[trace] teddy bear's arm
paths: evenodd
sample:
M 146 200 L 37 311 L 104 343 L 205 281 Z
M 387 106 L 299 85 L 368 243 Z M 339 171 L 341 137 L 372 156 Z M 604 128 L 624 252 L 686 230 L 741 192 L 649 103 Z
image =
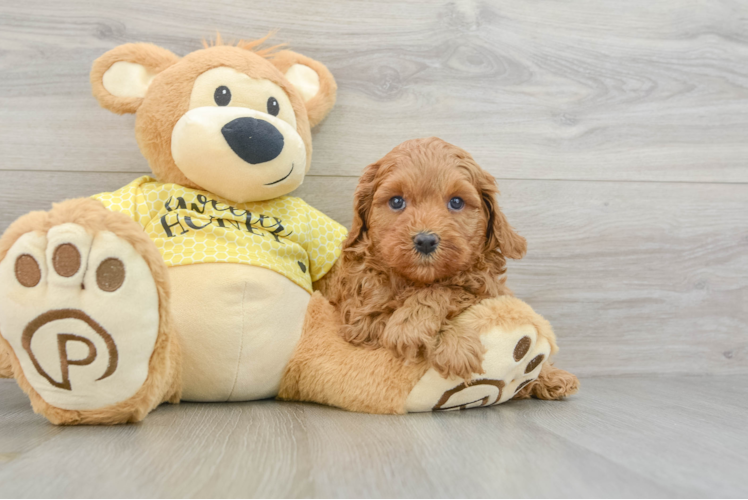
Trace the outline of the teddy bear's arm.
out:
M 331 218 L 299 199 L 299 208 L 305 212 L 306 224 L 302 235 L 293 235 L 301 239 L 300 243 L 308 253 L 311 280 L 316 291 L 320 287 L 325 287 L 324 283 L 314 286 L 317 282 L 327 276 L 340 257 L 342 250 L 342 245 L 347 236 L 346 228 Z
M 334 286 L 335 276 L 339 272 L 340 266 L 340 260 L 339 258 L 326 274 L 312 284 L 314 291 L 319 291 L 323 296 L 328 297 L 329 292 L 331 291 L 331 287 Z
M 147 188 L 154 183 L 154 179 L 148 176 L 144 176 L 134 180 L 127 185 L 113 192 L 106 192 L 97 194 L 92 197 L 100 202 L 109 210 L 127 215 L 144 228 L 155 215 L 156 211 L 154 203 L 149 203 L 148 198 Z

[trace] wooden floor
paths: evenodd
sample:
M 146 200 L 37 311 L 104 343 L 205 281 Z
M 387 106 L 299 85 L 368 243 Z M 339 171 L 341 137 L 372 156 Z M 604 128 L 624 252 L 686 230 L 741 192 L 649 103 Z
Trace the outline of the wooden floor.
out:
M 220 31 L 226 39 L 255 38 L 280 27 L 276 40 L 327 64 L 339 83 L 337 107 L 315 131 L 311 174 L 296 194 L 346 225 L 351 223 L 352 194 L 361 170 L 407 138 L 437 135 L 466 149 L 500 181 L 502 210 L 529 244 L 528 257 L 509 266 L 509 285 L 554 325 L 561 347 L 558 364 L 585 377 L 581 395 L 565 403 L 520 402 L 494 409 L 451 414 L 381 417 L 348 414 L 324 407 L 273 403 L 164 406 L 137 427 L 60 429 L 32 414 L 24 397 L 11 381 L 0 381 L 0 496 L 746 496 L 748 364 L 748 2 L 741 0 L 277 0 L 271 2 L 223 0 L 29 0 L 0 2 L 0 232 L 19 216 L 63 199 L 116 189 L 149 170 L 135 143 L 133 116 L 116 116 L 100 109 L 91 95 L 88 74 L 93 59 L 123 42 L 155 42 L 183 56 Z
M 0 382 L 0 497 L 518 497 L 747 497 L 745 476 L 748 466 L 748 376 L 726 377 L 632 376 L 583 379 L 583 394 L 563 402 L 519 401 L 492 408 L 443 413 L 379 416 L 356 414 L 314 405 L 265 402 L 162 406 L 139 425 L 104 428 L 90 427 L 58 428 L 32 413 L 26 397 L 12 381 Z

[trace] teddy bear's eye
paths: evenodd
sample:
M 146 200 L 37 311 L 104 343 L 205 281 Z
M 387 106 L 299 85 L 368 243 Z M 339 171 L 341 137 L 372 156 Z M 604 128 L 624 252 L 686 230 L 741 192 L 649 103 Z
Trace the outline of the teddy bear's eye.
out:
M 214 93 L 214 99 L 215 103 L 219 106 L 226 106 L 230 103 L 231 99 L 231 92 L 228 87 L 224 86 L 219 86 Z
M 279 112 L 279 105 L 275 97 L 270 97 L 267 102 L 267 110 L 269 114 L 273 116 L 277 116 Z

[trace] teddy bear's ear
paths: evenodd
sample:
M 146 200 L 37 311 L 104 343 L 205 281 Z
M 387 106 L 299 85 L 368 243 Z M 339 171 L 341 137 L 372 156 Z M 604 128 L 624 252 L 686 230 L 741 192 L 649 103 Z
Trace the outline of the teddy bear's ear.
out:
M 90 76 L 93 94 L 97 99 L 101 106 L 117 114 L 132 113 L 136 112 L 142 101 L 153 78 L 162 71 L 177 62 L 179 58 L 171 52 L 155 45 L 144 43 L 134 43 L 121 45 L 107 52 L 98 58 L 93 64 Z
M 271 61 L 285 76 L 301 95 L 305 102 L 310 126 L 313 127 L 323 120 L 335 103 L 337 87 L 335 80 L 326 66 L 319 62 L 295 52 L 287 50 L 283 50 L 273 54 Z

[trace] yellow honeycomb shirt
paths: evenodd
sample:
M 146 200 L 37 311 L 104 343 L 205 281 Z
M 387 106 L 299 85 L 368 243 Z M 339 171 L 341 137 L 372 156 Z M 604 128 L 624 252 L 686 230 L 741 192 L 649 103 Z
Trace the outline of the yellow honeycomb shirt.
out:
M 313 284 L 329 271 L 341 253 L 341 245 L 347 234 L 344 227 L 296 197 L 285 196 L 266 201 L 232 204 L 207 192 L 172 184 L 161 183 L 145 175 L 115 192 L 95 195 L 110 210 L 125 213 L 141 225 L 156 245 L 168 266 L 218 262 L 242 263 L 266 268 L 280 273 L 311 293 Z

